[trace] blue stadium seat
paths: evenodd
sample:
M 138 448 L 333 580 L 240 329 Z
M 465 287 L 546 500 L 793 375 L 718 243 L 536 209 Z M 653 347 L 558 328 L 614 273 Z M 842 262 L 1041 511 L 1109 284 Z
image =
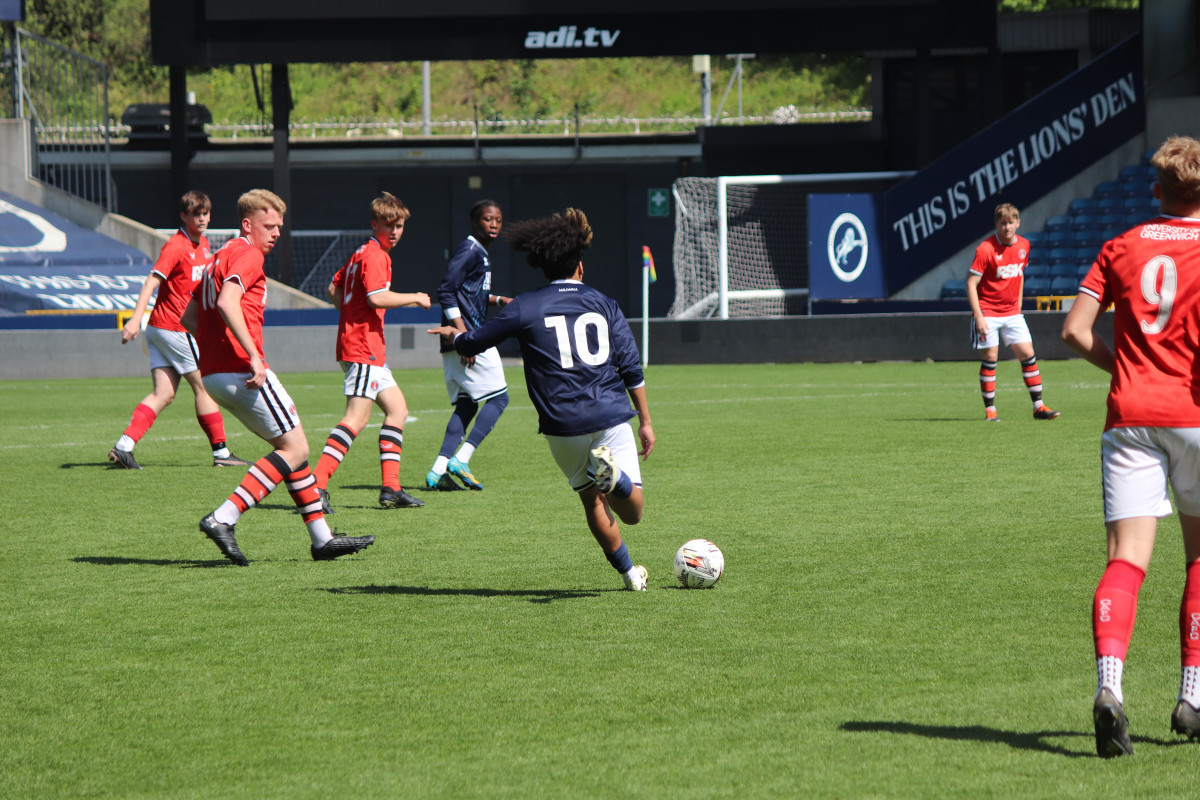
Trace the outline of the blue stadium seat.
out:
M 1068 247 L 1057 247 L 1050 250 L 1048 256 L 1048 262 L 1051 267 L 1057 264 L 1067 262 L 1073 262 L 1074 258 L 1072 249 Z
M 1048 234 L 1045 246 L 1049 248 L 1053 248 L 1065 246 L 1069 244 L 1071 239 L 1071 231 L 1067 229 L 1061 229 L 1052 231 Z
M 1134 197 L 1127 197 L 1122 200 L 1122 206 L 1126 211 L 1126 213 L 1132 213 L 1132 211 L 1144 209 L 1146 205 L 1146 201 L 1144 197 L 1140 196 Z
M 1081 214 L 1074 217 L 1070 227 L 1073 232 L 1077 232 L 1091 230 L 1095 229 L 1097 225 L 1097 217 L 1087 214 Z
M 1030 262 L 1026 267 L 1023 272 L 1026 279 L 1033 278 L 1050 277 L 1050 266 L 1045 263 L 1034 263 Z
M 1152 158 L 1157 151 L 1154 149 L 1147 149 L 1144 154 L 1142 163 L 1147 166 L 1149 166 Z
M 1052 278 L 1050 288 L 1050 294 L 1066 296 L 1077 294 L 1079 282 L 1078 278 L 1074 274 L 1068 276 Z
M 1126 179 L 1138 178 L 1144 180 L 1156 180 L 1156 171 L 1147 165 L 1138 164 L 1136 165 L 1129 165 L 1122 168 L 1120 172 L 1120 176 L 1123 180 Z
M 1074 248 L 1074 260 L 1077 264 L 1084 261 L 1089 262 L 1093 261 L 1098 253 L 1100 248 L 1100 242 L 1093 246 L 1083 246 Z
M 957 299 L 966 297 L 966 279 L 952 279 L 945 282 L 942 288 L 941 295 L 941 299 Z
M 1127 230 L 1126 226 L 1123 223 L 1123 217 L 1121 224 L 1115 225 L 1111 227 L 1104 229 L 1101 233 L 1104 243 L 1119 236 Z
M 1029 254 L 1028 263 L 1030 265 L 1048 265 L 1048 250 L 1044 249 L 1035 249 Z
M 1089 230 L 1074 232 L 1072 238 L 1072 245 L 1077 248 L 1085 248 L 1097 249 L 1105 240 L 1101 231 L 1099 228 L 1093 228 Z
M 1075 276 L 1076 268 L 1074 260 L 1073 260 L 1061 262 L 1054 264 L 1050 267 L 1050 276 L 1052 280 L 1056 278 Z
M 1150 218 L 1151 215 L 1137 211 L 1136 212 L 1128 213 L 1124 216 L 1124 227 L 1126 230 L 1145 221 Z
M 1121 183 L 1120 197 L 1124 198 L 1135 197 L 1143 198 L 1152 197 L 1152 189 L 1153 183 L 1139 178 L 1135 179 L 1127 179 Z
M 1072 200 L 1069 206 L 1069 214 L 1072 216 L 1088 213 L 1096 208 L 1097 202 L 1093 197 L 1083 197 Z
M 1070 224 L 1070 217 L 1066 215 L 1056 215 L 1051 217 L 1045 222 L 1044 230 L 1049 233 L 1067 228 Z
M 1097 213 L 1101 215 L 1108 213 L 1116 213 L 1121 209 L 1122 199 L 1118 196 L 1114 195 L 1100 199 L 1097 203 Z
M 1051 283 L 1050 279 L 1041 277 L 1034 277 L 1025 280 L 1023 292 L 1025 296 L 1042 296 L 1049 295 L 1050 291 Z
M 1123 224 L 1123 212 L 1117 213 L 1104 214 L 1098 218 L 1098 227 L 1102 230 L 1106 230 L 1110 228 L 1117 227 Z
M 1077 263 L 1076 277 L 1081 280 L 1085 277 L 1090 270 L 1094 261 L 1082 262 Z
M 1102 181 L 1095 188 L 1093 195 L 1098 201 L 1108 197 L 1115 197 L 1120 194 L 1121 186 L 1120 182 L 1116 181 Z
M 1027 233 L 1022 234 L 1030 243 L 1031 247 L 1036 248 L 1044 244 L 1047 235 L 1042 231 L 1032 231 Z

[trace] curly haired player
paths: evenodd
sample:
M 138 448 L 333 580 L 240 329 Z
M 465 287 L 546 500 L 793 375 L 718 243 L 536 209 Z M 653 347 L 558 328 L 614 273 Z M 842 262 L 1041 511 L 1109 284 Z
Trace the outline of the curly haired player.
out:
M 545 437 L 555 461 L 582 502 L 589 528 L 628 590 L 646 590 L 646 568 L 633 564 L 613 513 L 630 526 L 641 521 L 644 505 L 638 456 L 648 457 L 655 443 L 638 351 L 628 324 L 616 301 L 583 283 L 583 254 L 592 241 L 592 230 L 582 210 L 568 209 L 561 213 L 516 224 L 506 235 L 515 251 L 526 253 L 529 265 L 542 271 L 549 284 L 516 297 L 494 318 L 475 330 L 464 332 L 444 325 L 428 332 L 453 337 L 454 349 L 468 357 L 511 337 L 519 341 L 528 391 L 539 417 L 539 430 Z M 628 421 L 637 415 L 639 448 Z

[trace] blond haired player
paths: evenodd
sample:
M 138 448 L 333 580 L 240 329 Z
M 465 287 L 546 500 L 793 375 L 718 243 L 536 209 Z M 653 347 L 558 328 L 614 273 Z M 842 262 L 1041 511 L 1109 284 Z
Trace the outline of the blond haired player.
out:
M 335 536 L 324 518 L 321 501 L 308 463 L 309 447 L 293 401 L 266 362 L 262 342 L 262 327 L 266 303 L 266 279 L 263 270 L 264 257 L 279 237 L 286 207 L 282 199 L 268 190 L 256 189 L 243 194 L 237 203 L 241 235 L 231 240 L 217 254 L 183 315 L 184 325 L 195 332 L 201 348 L 200 367 L 206 389 L 216 402 L 240 419 L 250 430 L 273 446 L 273 450 L 253 464 L 228 500 L 200 521 L 200 528 L 230 561 L 245 567 L 249 562 L 236 543 L 235 526 L 243 513 L 261 501 L 279 484 L 284 482 L 308 529 L 313 560 L 328 560 L 361 550 L 374 542 L 374 537 Z
M 1153 194 L 1161 200 L 1162 215 L 1135 227 L 1105 244 L 1084 281 L 1063 326 L 1063 340 L 1084 358 L 1112 375 L 1101 455 L 1108 562 L 1093 598 L 1092 618 L 1098 681 L 1093 707 L 1097 753 L 1105 758 L 1133 753 L 1123 706 L 1122 675 L 1136 615 L 1137 597 L 1152 556 L 1158 519 L 1172 513 L 1169 491 L 1173 488 L 1184 540 L 1185 578 L 1180 610 L 1181 688 L 1170 722 L 1173 731 L 1193 739 L 1200 737 L 1200 356 L 1200 141 L 1179 136 L 1169 138 L 1151 159 L 1158 178 Z M 1111 306 L 1113 313 L 1113 347 L 1096 335 L 1093 327 L 1103 311 Z
M 1054 419 L 1060 415 L 1042 401 L 1042 381 L 1029 330 L 1021 310 L 1023 292 L 1024 270 L 1029 260 L 1030 242 L 1017 234 L 1020 223 L 1019 210 L 1011 204 L 1005 203 L 996 207 L 994 214 L 996 233 L 978 245 L 967 279 L 967 297 L 972 312 L 971 335 L 974 349 L 983 351 L 979 374 L 986 421 L 998 421 L 999 417 L 995 404 L 995 379 L 1000 343 L 1006 344 L 1020 361 L 1023 378 L 1033 403 L 1033 417 L 1037 420 Z
M 399 478 L 404 426 L 408 413 L 406 401 L 387 364 L 384 318 L 387 309 L 413 305 L 428 309 L 432 302 L 425 292 L 399 293 L 392 291 L 392 261 L 390 253 L 403 234 L 410 211 L 400 200 L 390 193 L 385 192 L 371 203 L 371 223 L 372 237 L 356 251 L 334 277 L 326 292 L 339 309 L 339 325 L 336 356 L 344 371 L 345 415 L 330 433 L 314 474 L 325 513 L 330 513 L 327 486 L 355 439 L 369 421 L 373 405 L 378 405 L 385 414 L 378 440 L 381 463 L 381 488 L 378 503 L 387 508 L 421 507 L 425 503 L 403 491 Z

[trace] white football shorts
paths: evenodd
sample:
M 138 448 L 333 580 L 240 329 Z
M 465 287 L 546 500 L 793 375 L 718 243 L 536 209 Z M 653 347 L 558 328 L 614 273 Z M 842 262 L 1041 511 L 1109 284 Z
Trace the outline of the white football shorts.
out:
M 450 403 L 454 404 L 460 395 L 466 395 L 476 402 L 480 403 L 505 392 L 507 388 L 500 356 L 498 351 L 494 346 L 477 355 L 473 366 L 469 367 L 462 364 L 462 357 L 455 352 L 443 353 L 444 375 Z
M 1104 517 L 1106 522 L 1135 517 L 1164 517 L 1172 515 L 1172 508 L 1168 488 L 1174 488 L 1176 505 L 1181 513 L 1191 516 L 1200 516 L 1200 428 L 1138 427 L 1118 427 L 1106 431 L 1102 437 L 1102 467 L 1104 498 Z
M 1002 342 L 1006 347 L 1014 344 L 1033 341 L 1023 314 L 1011 315 L 1013 316 L 995 317 L 985 316 L 985 321 L 988 325 L 988 332 L 986 336 L 979 336 L 973 316 L 968 318 L 970 326 L 972 347 L 978 350 L 985 350 L 997 346 Z
M 544 435 L 554 459 L 574 490 L 578 492 L 593 486 L 596 466 L 591 456 L 591 450 L 602 445 L 609 447 L 620 470 L 629 476 L 635 486 L 642 486 L 640 468 L 634 434 L 629 424 L 625 423 L 601 431 L 573 436 L 562 436 Z
M 363 363 L 340 361 L 345 374 L 344 389 L 344 396 L 364 397 L 374 401 L 381 392 L 397 386 L 391 371 L 387 366 L 376 366 Z
M 250 430 L 265 440 L 270 441 L 299 426 L 300 420 L 294 403 L 273 371 L 266 369 L 266 381 L 260 390 L 247 389 L 244 385 L 251 373 L 216 373 L 202 377 L 207 392 L 220 406 L 233 414 Z
M 147 325 L 145 332 L 150 358 L 151 369 L 168 368 L 174 369 L 180 376 L 197 370 L 198 351 L 196 343 L 192 336 L 186 332 L 169 330 Z

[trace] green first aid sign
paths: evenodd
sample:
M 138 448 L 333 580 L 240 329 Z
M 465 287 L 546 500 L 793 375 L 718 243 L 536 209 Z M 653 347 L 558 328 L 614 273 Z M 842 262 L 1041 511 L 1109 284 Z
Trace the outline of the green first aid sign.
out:
M 647 213 L 649 217 L 667 217 L 670 213 L 670 209 L 669 190 L 661 188 L 652 188 L 647 190 L 648 192 L 647 196 L 648 200 Z

